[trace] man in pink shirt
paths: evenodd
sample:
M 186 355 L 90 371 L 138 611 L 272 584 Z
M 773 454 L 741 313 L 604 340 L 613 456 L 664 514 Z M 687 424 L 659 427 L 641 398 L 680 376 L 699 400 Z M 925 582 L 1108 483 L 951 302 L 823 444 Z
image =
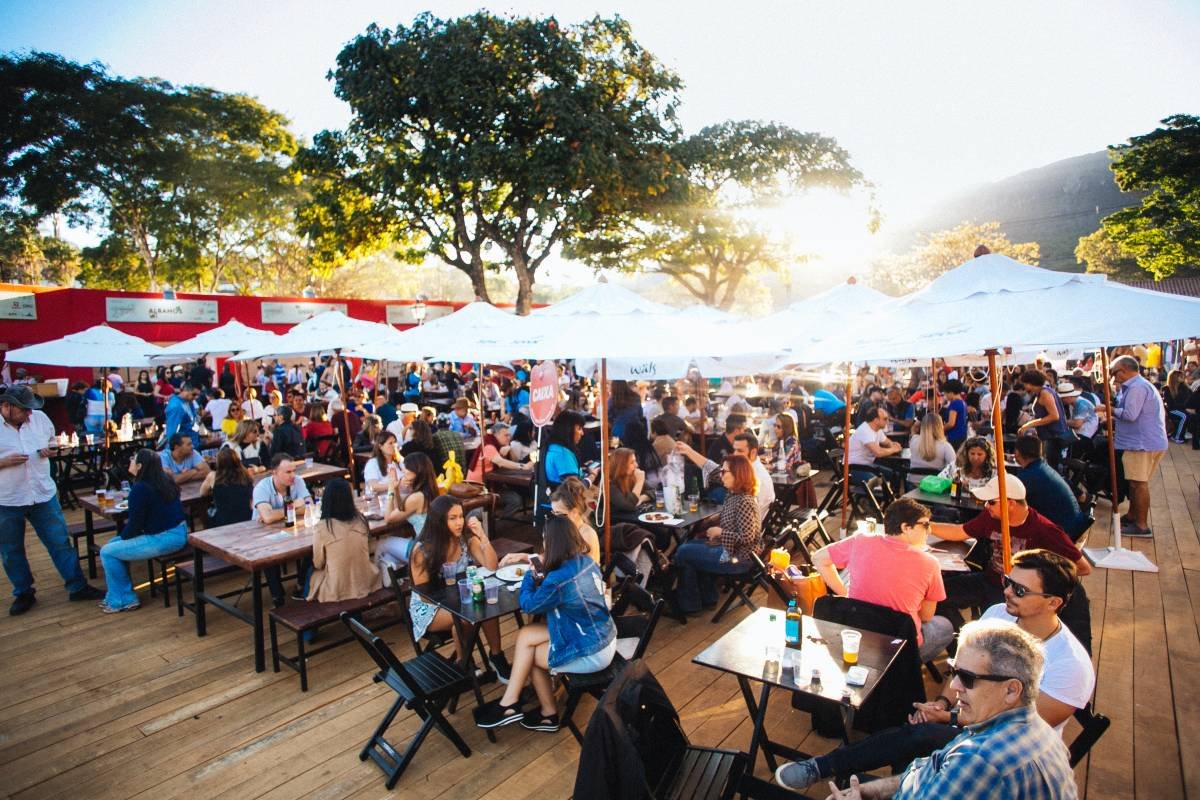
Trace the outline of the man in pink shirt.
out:
M 857 534 L 824 547 L 813 555 L 813 563 L 831 589 L 836 594 L 890 608 L 910 615 L 914 622 L 921 661 L 930 661 L 945 649 L 955 637 L 954 627 L 948 619 L 934 615 L 936 603 L 947 598 L 938 561 L 924 550 L 931 523 L 929 508 L 908 498 L 900 498 L 889 505 L 884 515 L 884 535 Z M 847 569 L 850 586 L 846 585 L 837 571 Z

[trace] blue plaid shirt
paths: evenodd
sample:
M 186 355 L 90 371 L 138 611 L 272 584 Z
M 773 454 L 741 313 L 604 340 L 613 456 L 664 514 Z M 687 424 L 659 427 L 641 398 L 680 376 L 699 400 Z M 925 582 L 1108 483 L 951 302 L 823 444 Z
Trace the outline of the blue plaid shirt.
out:
M 894 800 L 914 800 L 918 798 L 954 798 L 960 800 L 1003 798 L 1007 800 L 1075 800 L 1077 790 L 1066 747 L 1060 735 L 1037 715 L 1035 707 L 1031 705 L 1006 711 L 985 722 L 969 726 L 945 747 L 928 757 L 915 760 L 903 774 L 899 791 L 894 796 Z

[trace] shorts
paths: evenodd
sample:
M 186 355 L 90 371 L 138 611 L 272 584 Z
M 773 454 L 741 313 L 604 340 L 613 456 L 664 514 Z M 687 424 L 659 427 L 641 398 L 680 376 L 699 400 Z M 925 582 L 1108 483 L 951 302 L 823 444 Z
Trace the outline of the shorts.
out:
M 1122 464 L 1126 480 L 1141 482 L 1148 482 L 1156 469 L 1166 451 L 1145 451 L 1125 450 L 1122 455 Z
M 566 673 L 575 674 L 588 674 L 601 671 L 610 665 L 617 651 L 615 637 L 610 643 L 600 650 L 593 654 L 579 657 L 550 670 L 552 674 Z

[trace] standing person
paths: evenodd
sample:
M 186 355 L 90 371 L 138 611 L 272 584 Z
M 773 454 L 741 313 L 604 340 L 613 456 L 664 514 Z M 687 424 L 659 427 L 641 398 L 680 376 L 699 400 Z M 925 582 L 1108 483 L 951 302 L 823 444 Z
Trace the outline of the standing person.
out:
M 944 426 L 945 438 L 956 450 L 968 437 L 969 433 L 968 420 L 968 409 L 963 397 L 965 389 L 960 380 L 954 379 L 945 382 L 941 388 L 947 401 L 940 411 Z
M 303 434 L 293 420 L 294 410 L 289 406 L 280 407 L 274 416 L 276 423 L 272 431 L 271 446 L 271 455 L 275 457 L 284 454 L 292 458 L 304 458 L 305 452 L 305 446 Z
M 1066 424 L 1066 414 L 1061 399 L 1048 383 L 1044 373 L 1031 369 L 1022 373 L 1019 379 L 1033 403 L 1034 418 L 1021 425 L 1017 430 L 1018 435 L 1023 435 L 1033 430 L 1045 446 L 1045 459 L 1052 468 L 1057 468 L 1062 459 L 1063 450 L 1069 445 L 1073 437 Z
M 1117 381 L 1119 388 L 1114 407 L 1110 409 L 1102 405 L 1097 407 L 1097 414 L 1111 414 L 1114 421 L 1114 444 L 1118 459 L 1118 479 L 1124 478 L 1130 505 L 1125 519 L 1121 522 L 1121 535 L 1150 538 L 1152 532 L 1148 525 L 1150 498 L 1148 484 L 1167 448 L 1164 406 L 1154 386 L 1141 375 L 1138 361 L 1131 356 L 1120 356 L 1110 364 L 1110 377 Z
M 230 362 L 226 361 L 223 366 L 222 371 L 218 380 L 218 385 L 226 398 L 236 398 L 236 392 L 237 380 L 232 371 L 232 366 Z
M 196 415 L 196 410 L 194 402 L 198 392 L 194 385 L 185 381 L 174 394 L 168 400 L 165 413 L 165 425 L 164 435 L 168 440 L 177 433 L 188 436 L 192 441 L 194 449 L 200 447 L 200 437 L 195 427 Z
M 503 696 L 480 707 L 475 713 L 477 727 L 490 729 L 518 722 L 526 729 L 552 733 L 560 729 L 551 672 L 590 674 L 601 671 L 610 665 L 616 653 L 616 630 L 605 601 L 603 580 L 599 567 L 587 555 L 586 546 L 569 519 L 556 517 L 547 522 L 544 532 L 545 552 L 537 568 L 526 572 L 520 591 L 520 607 L 527 615 L 545 614 L 545 623 L 528 623 L 518 631 L 511 673 Z M 540 708 L 527 718 L 520 706 L 520 695 L 527 679 L 532 682 Z
M 13 386 L 0 394 L 0 546 L 4 569 L 13 589 L 14 600 L 9 610 L 11 616 L 26 613 L 36 603 L 34 579 L 26 557 L 24 543 L 26 520 L 31 524 L 63 579 L 71 601 L 99 599 L 104 593 L 85 582 L 75 549 L 71 546 L 56 487 L 50 473 L 50 457 L 55 433 L 53 422 L 40 410 L 45 401 L 26 386 Z
M 105 378 L 101 378 L 85 393 L 86 409 L 84 424 L 86 432 L 95 435 L 103 434 L 106 416 L 111 419 L 112 408 L 115 404 L 116 396 L 112 391 L 110 382 Z
M 151 381 L 148 370 L 143 370 L 139 372 L 137 380 L 134 386 L 134 394 L 136 395 L 138 404 L 142 411 L 143 418 L 150 419 L 156 418 L 158 410 L 154 396 L 155 383 Z
M 929 508 L 903 496 L 889 504 L 884 514 L 884 537 L 873 534 L 856 534 L 824 547 L 812 555 L 812 562 L 835 595 L 871 603 L 908 614 L 913 620 L 920 660 L 924 663 L 936 658 L 954 639 L 954 626 L 947 618 L 935 615 L 936 604 L 946 598 L 939 561 L 925 550 L 931 522 Z M 847 569 L 850 585 L 848 589 L 838 571 Z
M 142 447 L 130 460 L 128 469 L 133 481 L 128 500 L 128 520 L 120 533 L 101 548 L 100 553 L 108 589 L 100 608 L 106 614 L 135 610 L 141 606 L 130 579 L 128 563 L 146 560 L 180 550 L 186 545 L 188 531 L 178 485 L 163 469 L 159 453 Z
M 156 412 L 155 417 L 160 420 L 164 419 L 165 408 L 170 398 L 176 391 L 174 386 L 170 383 L 168 369 L 162 365 L 156 368 L 156 380 L 152 389 L 153 397 L 156 403 Z
M 199 358 L 189 373 L 189 381 L 198 391 L 206 391 L 212 388 L 214 375 L 213 371 L 208 367 L 204 358 Z

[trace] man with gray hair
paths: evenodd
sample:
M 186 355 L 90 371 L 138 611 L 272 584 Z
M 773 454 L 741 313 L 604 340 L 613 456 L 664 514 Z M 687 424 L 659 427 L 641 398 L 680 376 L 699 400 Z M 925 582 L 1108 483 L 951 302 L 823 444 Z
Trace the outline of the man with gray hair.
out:
M 958 693 L 957 714 L 964 731 L 930 757 L 916 759 L 901 775 L 861 784 L 852 776 L 849 789 L 839 790 L 832 782 L 830 800 L 870 800 L 932 798 L 1030 800 L 1067 800 L 1078 797 L 1067 749 L 1058 733 L 1039 716 L 1035 705 L 1045 656 L 1037 638 L 1014 625 L 996 619 L 968 623 L 960 630 L 957 656 L 951 666 L 951 689 Z
M 1128 487 L 1129 507 L 1126 517 L 1121 526 L 1121 534 L 1125 536 L 1148 537 L 1153 535 L 1147 524 L 1150 499 L 1148 484 L 1167 448 L 1165 410 L 1161 397 L 1153 385 L 1141 375 L 1138 361 L 1132 356 L 1122 355 L 1110 363 L 1110 377 L 1120 385 L 1113 408 L 1097 406 L 1096 412 L 1101 418 L 1110 414 L 1115 424 L 1114 443 L 1119 465 L 1118 473 L 1123 475 Z

